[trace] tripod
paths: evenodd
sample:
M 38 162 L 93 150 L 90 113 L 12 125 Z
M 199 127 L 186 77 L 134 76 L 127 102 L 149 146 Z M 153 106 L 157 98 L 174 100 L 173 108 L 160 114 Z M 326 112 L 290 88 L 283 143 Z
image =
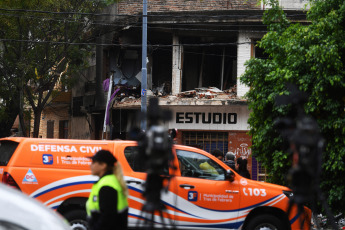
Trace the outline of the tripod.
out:
M 140 216 L 144 218 L 144 224 L 143 224 L 145 229 L 154 229 L 155 222 L 154 217 L 157 212 L 161 221 L 162 229 L 168 229 L 168 227 L 164 219 L 163 215 L 163 211 L 167 210 L 166 207 L 160 198 L 161 196 L 161 192 L 163 187 L 163 183 L 164 177 L 163 177 L 156 173 L 148 173 L 147 180 L 145 185 L 146 189 L 143 194 L 145 198 L 146 196 L 146 201 L 142 208 Z M 172 219 L 168 218 L 170 226 L 173 226 L 170 229 L 175 229 Z M 140 223 L 140 219 L 139 218 L 136 227 L 138 228 Z M 168 216 L 170 215 L 166 212 Z

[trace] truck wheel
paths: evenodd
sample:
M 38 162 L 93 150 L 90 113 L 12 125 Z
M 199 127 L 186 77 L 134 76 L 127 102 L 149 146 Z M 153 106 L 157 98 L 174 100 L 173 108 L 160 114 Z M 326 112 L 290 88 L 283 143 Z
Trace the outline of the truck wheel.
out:
M 89 230 L 89 228 L 88 224 L 86 220 L 86 211 L 82 210 L 73 210 L 68 212 L 63 216 L 69 221 L 72 230 Z
M 281 221 L 276 217 L 272 215 L 264 214 L 266 215 L 260 215 L 255 217 L 251 220 L 250 221 L 247 226 L 246 229 L 251 230 L 284 230 L 286 229 L 283 225 Z

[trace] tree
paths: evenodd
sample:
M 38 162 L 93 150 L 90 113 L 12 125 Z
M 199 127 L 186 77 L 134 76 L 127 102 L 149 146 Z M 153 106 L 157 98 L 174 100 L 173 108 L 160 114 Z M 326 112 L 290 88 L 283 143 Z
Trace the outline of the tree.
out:
M 34 125 L 33 136 L 38 137 L 41 114 L 48 100 L 57 84 L 68 86 L 73 80 L 72 76 L 76 76 L 77 71 L 85 68 L 87 64 L 86 59 L 90 53 L 91 47 L 85 44 L 90 41 L 96 18 L 95 13 L 100 11 L 105 6 L 102 0 L 62 0 L 58 1 L 52 0 L 1 0 L 0 5 L 0 29 L 0 72 L 1 78 L 0 97 L 3 101 L 0 106 L 0 123 L 1 137 L 9 134 L 8 127 L 12 125 L 15 118 L 19 112 L 22 127 L 24 128 L 23 115 L 20 103 L 25 100 L 32 108 L 34 115 Z M 24 100 L 20 100 L 22 94 Z
M 286 184 L 284 177 L 291 165 L 288 153 L 282 151 L 283 142 L 273 124 L 276 118 L 284 116 L 292 109 L 288 106 L 277 106 L 274 101 L 277 95 L 289 94 L 285 86 L 287 82 L 297 85 L 299 89 L 309 95 L 308 101 L 304 108 L 306 113 L 316 118 L 322 134 L 326 141 L 326 145 L 323 155 L 323 170 L 321 187 L 333 210 L 341 210 L 345 205 L 345 186 L 343 177 L 345 169 L 345 78 L 345 0 L 311 1 L 311 8 L 306 15 L 310 24 L 291 23 L 276 2 L 271 0 L 272 9 L 264 13 L 264 23 L 268 25 L 268 32 L 258 44 L 269 55 L 268 59 L 262 60 L 253 58 L 246 63 L 247 67 L 241 81 L 251 87 L 247 95 L 249 107 L 252 111 L 249 120 L 250 127 L 253 143 L 252 150 L 254 155 L 265 167 L 270 175 L 271 181 L 277 183 Z

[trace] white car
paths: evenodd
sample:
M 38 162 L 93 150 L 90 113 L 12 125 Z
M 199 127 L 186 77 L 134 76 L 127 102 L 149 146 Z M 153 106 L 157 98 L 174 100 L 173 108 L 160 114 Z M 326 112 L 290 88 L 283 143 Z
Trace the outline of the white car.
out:
M 0 230 L 66 230 L 70 230 L 70 226 L 68 224 L 59 214 L 48 208 L 34 199 L 29 197 L 21 192 L 6 185 L 0 183 Z

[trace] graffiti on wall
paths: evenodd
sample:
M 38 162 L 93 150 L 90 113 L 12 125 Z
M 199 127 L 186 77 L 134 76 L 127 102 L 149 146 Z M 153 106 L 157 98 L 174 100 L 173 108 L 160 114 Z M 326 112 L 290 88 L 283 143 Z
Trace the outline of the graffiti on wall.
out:
M 247 159 L 251 154 L 251 149 L 250 149 L 248 144 L 246 143 L 241 143 L 240 145 L 234 148 L 235 147 L 230 147 L 230 150 L 229 151 L 233 153 L 236 157 L 240 157 L 245 158 Z

